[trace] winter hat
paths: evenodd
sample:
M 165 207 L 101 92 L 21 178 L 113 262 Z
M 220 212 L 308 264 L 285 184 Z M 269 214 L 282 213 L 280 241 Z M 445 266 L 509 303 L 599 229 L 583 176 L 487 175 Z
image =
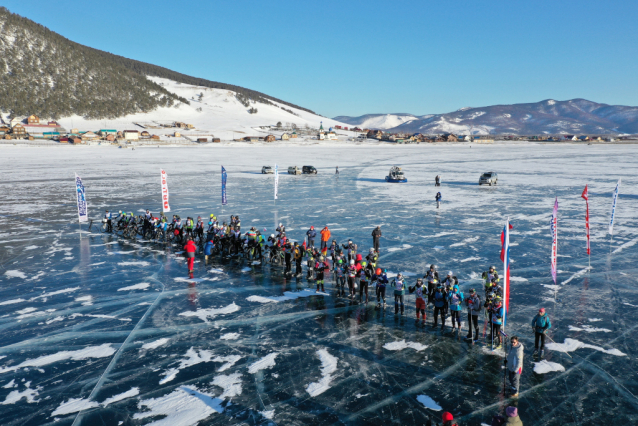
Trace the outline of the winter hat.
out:
M 449 412 L 444 412 L 442 415 L 442 421 L 444 422 L 451 421 L 454 419 L 452 414 Z
M 459 288 L 458 285 L 455 285 L 454 284 L 453 289 L 461 291 L 460 290 Z
M 507 417 L 514 417 L 518 416 L 517 408 L 512 406 L 510 406 L 506 408 L 506 413 Z
M 448 274 L 448 276 L 453 276 L 453 272 L 451 271 L 449 271 Z
M 539 311 L 539 313 L 544 314 L 545 312 L 545 308 L 540 308 Z

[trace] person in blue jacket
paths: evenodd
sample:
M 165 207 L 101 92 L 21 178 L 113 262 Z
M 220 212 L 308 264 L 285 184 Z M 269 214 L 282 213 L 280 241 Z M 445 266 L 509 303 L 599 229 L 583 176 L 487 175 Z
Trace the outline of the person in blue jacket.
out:
M 434 322 L 433 327 L 436 327 L 438 324 L 438 317 L 440 313 L 440 315 L 442 324 L 441 329 L 443 332 L 445 325 L 445 314 L 446 310 L 445 308 L 447 297 L 446 292 L 444 288 L 440 282 L 436 288 L 432 296 L 434 305 Z
M 458 325 L 458 330 L 461 331 L 461 318 L 462 304 L 464 300 L 464 296 L 462 292 L 461 293 L 458 285 L 454 285 L 451 293 L 448 294 L 448 302 L 451 314 L 452 330 L 456 330 L 456 324 Z M 455 325 L 455 320 L 457 321 Z
M 532 327 L 535 334 L 535 346 L 534 355 L 538 354 L 539 344 L 540 339 L 540 357 L 542 358 L 544 355 L 545 339 L 546 333 L 551 327 L 551 321 L 544 308 L 541 308 L 536 316 L 532 319 Z
M 212 256 L 212 252 L 214 248 L 214 242 L 212 238 L 208 241 L 207 241 L 204 247 L 205 261 L 206 264 L 208 260 L 208 258 L 211 254 Z
M 306 234 L 308 238 L 308 247 L 314 247 L 314 241 L 316 237 L 317 234 L 314 228 L 314 226 L 311 226 L 309 230 L 308 230 Z

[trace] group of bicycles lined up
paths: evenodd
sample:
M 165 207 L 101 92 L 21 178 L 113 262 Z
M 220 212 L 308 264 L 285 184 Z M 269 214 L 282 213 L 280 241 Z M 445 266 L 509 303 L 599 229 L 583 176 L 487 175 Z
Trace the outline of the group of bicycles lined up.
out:
M 181 219 L 179 215 L 173 215 L 171 220 L 162 211 L 157 218 L 148 210 L 143 214 L 137 215 L 120 211 L 115 215 L 106 210 L 99 229 L 103 233 L 112 233 L 124 238 L 133 239 L 141 238 L 147 241 L 181 246 L 189 240 L 193 241 L 206 256 L 239 257 L 247 260 L 260 261 L 264 260 L 275 265 L 284 265 L 284 252 L 278 243 L 279 233 L 277 239 L 273 233 L 265 240 L 259 230 L 254 227 L 242 234 L 241 229 L 241 221 L 238 215 L 231 215 L 229 223 L 225 222 L 220 223 L 214 214 L 210 215 L 207 227 L 201 217 Z M 277 227 L 278 232 L 282 231 Z

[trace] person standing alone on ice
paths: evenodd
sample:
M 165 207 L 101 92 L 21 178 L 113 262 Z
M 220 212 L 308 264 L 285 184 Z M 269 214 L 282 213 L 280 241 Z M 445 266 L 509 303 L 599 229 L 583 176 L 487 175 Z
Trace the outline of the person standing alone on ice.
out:
M 504 365 L 507 367 L 508 371 L 511 390 L 512 394 L 511 397 L 516 399 L 519 395 L 520 377 L 522 371 L 524 352 L 524 347 L 518 340 L 518 336 L 511 336 L 511 345 L 509 353 L 504 361 Z
M 327 246 L 330 239 L 331 234 L 329 230 L 327 224 L 322 230 L 320 233 L 321 235 L 321 250 L 322 252 L 327 251 Z
M 372 232 L 374 250 L 378 253 L 379 253 L 379 241 L 382 234 L 380 227 L 381 226 L 377 226 Z
M 442 197 L 441 192 L 437 192 L 436 197 L 435 195 L 435 200 L 437 205 L 437 209 L 440 208 L 440 205 Z
M 544 308 L 541 308 L 536 316 L 532 319 L 532 327 L 535 334 L 535 346 L 534 355 L 538 354 L 539 346 L 539 339 L 540 341 L 540 355 L 541 359 L 544 355 L 544 350 L 546 333 L 551 327 L 551 321 Z

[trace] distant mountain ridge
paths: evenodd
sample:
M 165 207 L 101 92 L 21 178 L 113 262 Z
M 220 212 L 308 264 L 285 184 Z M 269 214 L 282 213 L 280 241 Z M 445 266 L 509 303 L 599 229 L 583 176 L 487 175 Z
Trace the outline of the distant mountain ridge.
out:
M 466 134 L 501 134 L 524 135 L 555 134 L 638 134 L 638 107 L 602 104 L 582 99 L 559 101 L 549 99 L 540 102 L 519 104 L 490 106 L 478 108 L 468 107 L 444 114 L 430 114 L 421 116 L 402 113 L 398 114 L 369 114 L 358 117 L 340 116 L 334 119 L 363 128 L 378 129 L 394 133 L 412 133 L 435 134 L 449 133 Z
M 312 111 L 256 91 L 237 86 L 189 76 L 162 67 L 130 59 L 88 47 L 69 40 L 37 23 L 0 7 L 0 111 L 17 116 L 34 114 L 46 118 L 59 118 L 78 115 L 88 119 L 115 118 L 137 113 L 147 113 L 161 107 L 169 107 L 180 103 L 189 104 L 188 100 L 175 95 L 146 77 L 159 77 L 185 84 L 232 91 L 240 102 L 247 106 L 252 103 L 270 104 L 274 102 L 308 112 Z

